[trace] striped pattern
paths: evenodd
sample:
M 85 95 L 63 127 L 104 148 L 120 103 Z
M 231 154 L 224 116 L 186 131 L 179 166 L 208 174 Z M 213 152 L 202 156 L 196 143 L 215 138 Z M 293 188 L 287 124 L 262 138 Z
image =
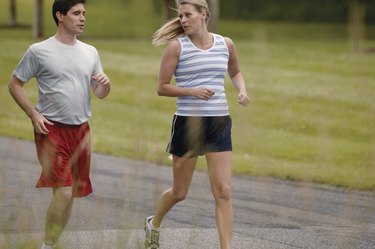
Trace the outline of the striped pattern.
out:
M 229 115 L 228 107 L 224 87 L 224 81 L 228 66 L 229 52 L 223 37 L 214 33 L 214 44 L 209 50 L 203 50 L 195 47 L 186 34 L 178 39 L 181 45 L 181 52 L 178 64 L 175 71 L 176 86 L 186 88 L 196 88 L 203 87 L 211 89 L 215 91 L 215 93 L 209 100 L 205 101 L 192 96 L 188 96 L 178 97 L 176 105 L 177 107 L 176 115 L 185 116 L 224 116 Z

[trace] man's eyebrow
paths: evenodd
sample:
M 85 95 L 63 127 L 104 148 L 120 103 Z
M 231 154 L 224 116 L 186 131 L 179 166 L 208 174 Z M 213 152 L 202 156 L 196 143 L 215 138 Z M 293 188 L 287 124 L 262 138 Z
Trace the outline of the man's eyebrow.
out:
M 87 11 L 75 10 L 77 11 L 73 11 L 73 13 L 81 13 L 85 14 L 86 12 Z

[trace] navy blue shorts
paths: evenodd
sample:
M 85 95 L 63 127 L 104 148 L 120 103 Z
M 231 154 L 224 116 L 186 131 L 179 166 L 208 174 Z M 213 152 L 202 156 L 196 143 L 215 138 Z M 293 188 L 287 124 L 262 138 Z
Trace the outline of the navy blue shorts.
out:
M 204 117 L 182 116 L 175 115 L 173 119 L 170 143 L 168 145 L 167 152 L 180 157 L 195 157 L 201 155 L 203 155 L 208 152 L 213 152 L 232 151 L 231 131 L 232 121 L 230 116 Z

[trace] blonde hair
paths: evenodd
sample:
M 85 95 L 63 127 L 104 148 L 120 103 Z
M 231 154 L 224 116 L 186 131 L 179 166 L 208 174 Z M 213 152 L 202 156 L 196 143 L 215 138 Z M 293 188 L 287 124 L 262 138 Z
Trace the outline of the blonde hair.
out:
M 175 39 L 184 34 L 184 31 L 181 25 L 179 16 L 178 17 L 171 20 L 166 23 L 153 34 L 153 39 L 152 43 L 155 47 L 156 46 L 162 45 L 170 41 Z M 176 3 L 177 9 L 174 9 L 177 11 L 180 6 L 184 4 L 189 4 L 194 5 L 197 10 L 201 13 L 206 10 L 207 15 L 206 20 L 206 24 L 208 24 L 210 14 L 207 2 L 206 0 L 176 0 Z

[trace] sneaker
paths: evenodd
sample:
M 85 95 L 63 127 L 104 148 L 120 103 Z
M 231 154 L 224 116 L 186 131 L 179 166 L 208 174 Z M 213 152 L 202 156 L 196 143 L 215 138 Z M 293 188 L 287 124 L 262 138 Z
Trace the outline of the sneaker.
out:
M 47 245 L 44 243 L 43 242 L 41 249 L 53 249 L 56 247 L 53 245 Z
M 144 224 L 145 235 L 145 239 L 144 243 L 145 249 L 159 249 L 159 239 L 160 229 L 154 228 L 151 223 L 151 222 L 154 217 L 155 216 L 150 216 L 146 218 Z

